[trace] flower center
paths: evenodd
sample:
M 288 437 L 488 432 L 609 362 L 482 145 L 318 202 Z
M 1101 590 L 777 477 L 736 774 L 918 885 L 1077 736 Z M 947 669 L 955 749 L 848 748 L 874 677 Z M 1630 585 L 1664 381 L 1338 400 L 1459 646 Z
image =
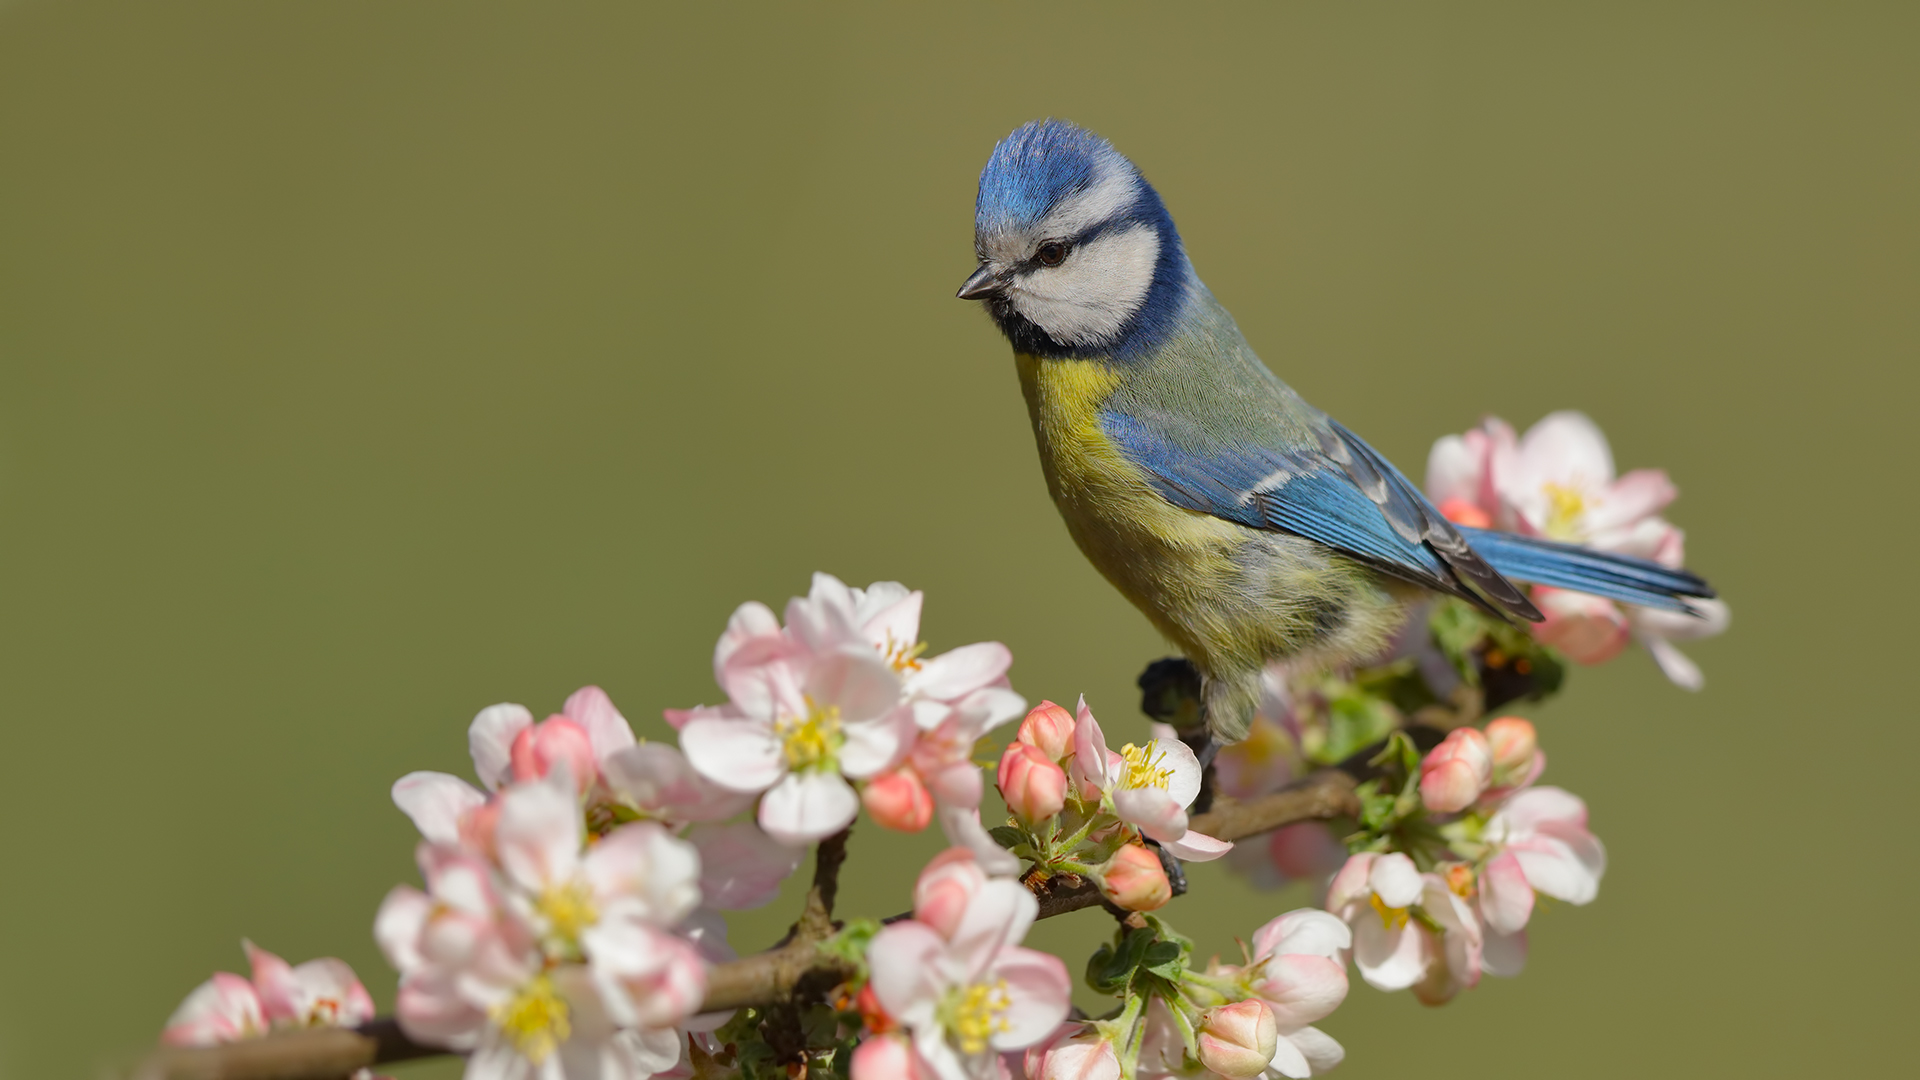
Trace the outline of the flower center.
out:
M 598 921 L 598 913 L 589 887 L 583 882 L 574 881 L 553 886 L 543 891 L 536 902 L 536 909 L 544 917 L 554 936 L 569 944 L 577 943 L 582 932 Z
M 542 1064 L 571 1033 L 568 1006 L 555 990 L 548 976 L 541 974 L 522 986 L 513 998 L 491 1010 L 492 1019 L 524 1058 L 537 1065 Z
M 1548 537 L 1564 540 L 1577 540 L 1583 538 L 1584 530 L 1580 528 L 1581 519 L 1588 510 L 1589 499 L 1579 490 L 1573 487 L 1549 482 L 1542 486 L 1548 500 L 1548 514 L 1544 529 Z
M 783 750 L 789 768 L 795 772 L 832 766 L 838 749 L 843 740 L 840 730 L 840 709 L 832 704 L 821 709 L 810 697 L 805 700 L 809 711 L 804 718 L 776 721 L 775 732 L 783 739 Z
M 1382 921 L 1383 926 L 1389 929 L 1397 929 L 1405 927 L 1409 921 L 1410 915 L 1408 908 L 1393 908 L 1386 906 L 1376 893 L 1370 896 L 1370 904 L 1379 915 Z
M 928 647 L 926 643 L 906 643 L 896 642 L 889 631 L 885 644 L 877 647 L 894 671 L 903 675 L 921 670 L 922 664 L 919 657 Z
M 1011 1030 L 1005 1015 L 1011 1005 L 1005 979 L 991 985 L 977 984 L 953 991 L 948 997 L 942 1012 L 943 1027 L 954 1036 L 956 1043 L 964 1054 L 978 1054 L 986 1051 L 994 1034 Z
M 1474 875 L 1470 866 L 1460 863 L 1454 863 L 1445 869 L 1444 878 L 1449 889 L 1456 895 L 1464 899 L 1471 898 L 1474 893 Z
M 1124 788 L 1167 788 L 1174 769 L 1160 765 L 1166 754 L 1152 743 L 1143 746 L 1128 743 L 1122 749 L 1125 772 L 1121 782 Z

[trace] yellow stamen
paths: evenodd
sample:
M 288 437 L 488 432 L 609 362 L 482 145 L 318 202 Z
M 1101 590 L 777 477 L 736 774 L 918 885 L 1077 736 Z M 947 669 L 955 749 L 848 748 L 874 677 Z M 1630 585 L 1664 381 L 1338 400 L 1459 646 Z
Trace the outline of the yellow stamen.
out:
M 523 1056 L 536 1065 L 543 1063 L 571 1034 L 568 1005 L 558 994 L 548 976 L 542 974 L 525 984 L 513 998 L 491 1010 L 491 1018 Z
M 1125 774 L 1122 780 L 1122 786 L 1128 788 L 1167 788 L 1173 768 L 1160 766 L 1166 755 L 1153 744 L 1139 746 L 1130 743 L 1123 746 L 1121 753 L 1125 762 Z
M 577 943 L 580 934 L 599 919 L 589 886 L 581 882 L 569 882 L 548 888 L 536 900 L 536 909 L 546 920 L 553 936 L 569 943 Z
M 889 631 L 885 644 L 877 647 L 896 673 L 904 674 L 922 669 L 922 663 L 919 658 L 928 648 L 927 643 L 906 643 L 896 642 Z
M 1548 515 L 1544 530 L 1549 537 L 1564 540 L 1578 540 L 1583 538 L 1582 530 L 1578 527 L 1581 519 L 1588 509 L 1588 498 L 1575 488 L 1551 482 L 1542 486 L 1549 502 Z
M 949 996 L 942 1011 L 943 1026 L 953 1035 L 960 1050 L 968 1055 L 986 1052 L 993 1034 L 1009 1031 L 1011 1026 L 1005 1015 L 1011 1004 L 1005 979 L 992 985 L 976 984 L 953 991 Z
M 1389 929 L 1398 929 L 1406 926 L 1410 917 L 1409 908 L 1390 908 L 1383 903 L 1377 894 L 1372 894 L 1370 898 L 1370 904 L 1380 916 L 1383 926 Z
M 1450 891 L 1464 899 L 1471 898 L 1474 893 L 1474 875 L 1470 866 L 1460 863 L 1454 863 L 1447 866 L 1444 871 L 1444 878 Z
M 775 731 L 783 740 L 784 755 L 791 770 L 801 771 L 833 765 L 837 751 L 843 740 L 840 731 L 840 709 L 831 704 L 823 709 L 807 698 L 808 713 L 804 718 L 780 720 L 775 723 Z

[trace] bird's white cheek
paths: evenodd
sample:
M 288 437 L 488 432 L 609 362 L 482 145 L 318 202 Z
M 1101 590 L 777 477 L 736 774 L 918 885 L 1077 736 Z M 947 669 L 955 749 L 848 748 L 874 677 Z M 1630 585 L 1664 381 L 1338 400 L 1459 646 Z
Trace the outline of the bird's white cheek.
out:
M 1139 224 L 1083 244 L 1059 267 L 1032 272 L 1017 280 L 1008 293 L 1016 310 L 1061 343 L 1085 347 L 1110 341 L 1145 300 L 1151 286 L 1159 249 L 1159 238 L 1152 228 Z

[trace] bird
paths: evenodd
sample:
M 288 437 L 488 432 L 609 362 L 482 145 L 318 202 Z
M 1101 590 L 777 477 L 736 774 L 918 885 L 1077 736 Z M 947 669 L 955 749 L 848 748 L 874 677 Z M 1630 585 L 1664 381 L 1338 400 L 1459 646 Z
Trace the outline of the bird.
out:
M 996 145 L 980 175 L 975 210 L 975 268 L 956 295 L 981 304 L 1010 343 L 1049 491 L 1072 538 L 1091 563 L 1193 662 L 1202 679 L 1202 711 L 1217 744 L 1245 738 L 1260 700 L 1262 671 L 1275 660 L 1332 670 L 1378 654 L 1417 602 L 1433 594 L 1457 597 L 1515 624 L 1543 619 L 1518 581 L 1576 590 L 1634 604 L 1687 612 L 1687 599 L 1715 595 L 1699 575 L 1640 559 L 1450 522 L 1395 465 L 1341 423 L 1305 401 L 1258 358 L 1229 313 L 1198 278 L 1163 200 L 1135 165 L 1104 138 L 1060 119 L 1025 123 Z

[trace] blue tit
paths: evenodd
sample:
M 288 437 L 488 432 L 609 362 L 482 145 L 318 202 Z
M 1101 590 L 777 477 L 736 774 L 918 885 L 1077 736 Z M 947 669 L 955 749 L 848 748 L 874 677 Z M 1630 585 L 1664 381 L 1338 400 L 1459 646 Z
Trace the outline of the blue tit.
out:
M 1245 737 L 1259 699 L 1261 669 L 1277 659 L 1332 668 L 1375 655 L 1404 620 L 1410 603 L 1432 593 L 1455 596 L 1514 621 L 1542 619 L 1516 580 L 1581 591 L 1634 604 L 1686 611 L 1685 598 L 1714 595 L 1699 576 L 1652 562 L 1450 523 L 1399 470 L 1346 427 L 1303 400 L 1258 359 L 1231 317 L 1197 277 L 1163 201 L 1134 165 L 1102 138 L 1064 122 L 1044 119 L 1019 128 L 996 146 L 980 177 L 976 207 L 976 268 L 957 295 L 981 302 L 1012 345 L 1048 488 L 1073 539 L 1094 566 L 1186 654 L 1202 674 L 1207 724 L 1225 742 Z

